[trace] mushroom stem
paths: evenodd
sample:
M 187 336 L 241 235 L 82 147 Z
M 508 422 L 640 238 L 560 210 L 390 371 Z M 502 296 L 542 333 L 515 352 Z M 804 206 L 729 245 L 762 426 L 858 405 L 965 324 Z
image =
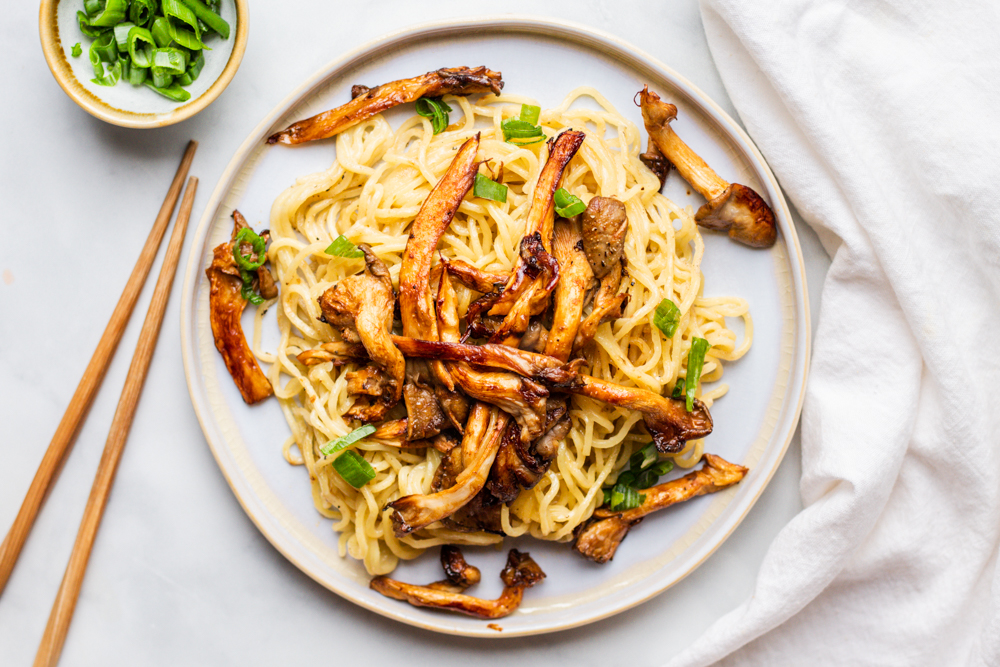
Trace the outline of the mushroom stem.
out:
M 686 181 L 707 200 L 712 200 L 721 195 L 728 189 L 730 184 L 722 178 L 674 132 L 670 124 L 677 116 L 676 105 L 662 102 L 658 96 L 644 88 L 641 94 L 641 110 L 646 128 L 653 143 L 666 158 L 671 162 Z
M 696 212 L 695 219 L 699 225 L 713 230 L 728 231 L 731 238 L 752 247 L 765 248 L 772 246 L 776 240 L 777 234 L 773 213 L 767 204 L 752 188 L 736 183 L 730 184 L 713 171 L 706 162 L 679 138 L 669 125 L 677 116 L 676 106 L 665 102 L 645 87 L 639 94 L 641 101 L 640 105 L 646 129 L 652 142 L 667 160 L 673 163 L 680 174 L 708 201 Z

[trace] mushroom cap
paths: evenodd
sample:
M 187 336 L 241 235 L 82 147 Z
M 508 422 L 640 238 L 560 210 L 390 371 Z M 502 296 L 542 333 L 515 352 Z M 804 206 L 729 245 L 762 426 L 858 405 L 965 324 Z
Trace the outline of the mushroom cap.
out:
M 644 88 L 638 95 L 640 98 L 640 107 L 644 122 L 647 128 L 651 126 L 653 127 L 666 126 L 677 117 L 677 109 L 675 105 L 663 102 L 657 93 L 648 90 L 648 86 L 644 86 Z
M 769 248 L 775 243 L 777 236 L 776 226 L 772 210 L 755 191 L 744 185 L 733 183 L 725 192 L 702 206 L 696 214 L 695 219 L 699 225 L 711 229 L 729 231 L 729 236 L 735 240 L 755 248 Z

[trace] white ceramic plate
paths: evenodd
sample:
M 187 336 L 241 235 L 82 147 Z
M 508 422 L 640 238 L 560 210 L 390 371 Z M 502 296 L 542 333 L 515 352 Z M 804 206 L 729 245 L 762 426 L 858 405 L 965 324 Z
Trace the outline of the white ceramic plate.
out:
M 298 177 L 328 167 L 334 155 L 333 140 L 297 147 L 265 146 L 265 137 L 291 123 L 347 101 L 352 83 L 378 84 L 446 66 L 484 64 L 503 73 L 506 92 L 535 96 L 544 107 L 556 105 L 573 87 L 591 84 L 641 128 L 641 116 L 631 99 L 646 83 L 679 107 L 678 133 L 724 177 L 754 187 L 772 204 L 781 232 L 772 250 L 750 250 L 719 234 L 706 233 L 705 295 L 735 294 L 748 299 L 755 324 L 755 344 L 745 358 L 727 366 L 725 378 L 731 391 L 712 408 L 716 427 L 705 449 L 752 468 L 739 486 L 679 505 L 653 516 L 632 530 L 613 561 L 600 567 L 573 554 L 568 546 L 529 539 L 507 540 L 504 550 L 467 549 L 468 558 L 484 572 L 483 582 L 470 593 L 492 598 L 502 590 L 498 575 L 510 545 L 530 551 L 549 577 L 528 592 L 519 611 L 499 622 L 502 636 L 537 634 L 577 626 L 620 612 L 666 590 L 705 560 L 739 524 L 764 489 L 784 455 L 799 417 L 809 353 L 809 315 L 802 257 L 786 203 L 764 159 L 738 125 L 700 91 L 662 63 L 610 36 L 562 22 L 510 16 L 438 23 L 389 35 L 337 59 L 292 93 L 251 133 L 221 178 L 195 236 L 184 284 L 181 332 L 185 369 L 194 407 L 216 460 L 248 515 L 277 549 L 320 584 L 368 609 L 403 622 L 442 632 L 475 636 L 498 636 L 484 621 L 410 606 L 372 592 L 362 564 L 337 554 L 335 533 L 313 507 L 306 469 L 286 464 L 279 448 L 289 432 L 276 400 L 250 408 L 243 402 L 214 347 L 208 317 L 208 285 L 204 275 L 213 247 L 229 239 L 231 210 L 238 207 L 256 227 L 267 226 L 272 200 Z M 441 578 L 435 550 L 395 571 L 400 579 L 420 583 Z M 702 202 L 674 172 L 664 193 L 676 201 L 698 206 Z M 273 348 L 277 328 L 264 336 L 264 348 Z M 250 311 L 243 322 L 250 331 Z

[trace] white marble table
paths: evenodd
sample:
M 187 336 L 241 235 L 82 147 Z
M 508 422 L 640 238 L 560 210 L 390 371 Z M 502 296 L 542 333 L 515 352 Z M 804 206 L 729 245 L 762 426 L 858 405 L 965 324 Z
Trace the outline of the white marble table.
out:
M 356 607 L 314 583 L 273 549 L 244 514 L 212 459 L 191 407 L 182 370 L 178 330 L 179 295 L 175 291 L 62 656 L 62 665 L 197 665 L 329 663 L 459 664 L 501 650 L 520 664 L 606 665 L 615 660 L 651 666 L 696 639 L 713 621 L 752 594 L 757 568 L 771 539 L 799 509 L 799 446 L 797 437 L 773 481 L 742 525 L 702 567 L 674 588 L 638 608 L 590 626 L 542 637 L 488 641 L 447 637 L 404 626 Z M 0 531 L 6 534 L 49 441 L 127 279 L 188 137 L 201 142 L 191 173 L 202 179 L 192 226 L 231 155 L 258 121 L 302 80 L 337 55 L 383 33 L 420 22 L 467 15 L 469 4 L 451 0 L 426 3 L 386 0 L 340 8 L 345 3 L 299 0 L 293 13 L 284 2 L 253 2 L 247 55 L 232 84 L 212 106 L 190 121 L 163 130 L 135 131 L 110 126 L 87 115 L 68 99 L 48 73 L 37 38 L 37 8 L 30 3 L 12 3 L 5 20 L 6 65 L 0 70 L 6 99 L 0 109 L 5 147 L 0 166 L 0 342 Z M 89 418 L 37 522 L 0 603 L 0 665 L 31 664 L 70 551 L 155 278 L 151 277 Z M 565 18 L 605 30 L 661 58 L 735 114 L 710 58 L 695 0 L 638 3 L 574 0 L 542 3 L 511 0 L 502 9 Z M 799 223 L 816 323 L 821 283 L 829 263 L 811 230 Z

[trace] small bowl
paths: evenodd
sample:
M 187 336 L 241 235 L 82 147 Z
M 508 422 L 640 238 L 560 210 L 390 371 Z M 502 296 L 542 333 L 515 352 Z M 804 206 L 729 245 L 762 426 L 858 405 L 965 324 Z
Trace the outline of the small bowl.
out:
M 90 114 L 109 123 L 129 128 L 151 128 L 167 126 L 190 118 L 212 103 L 231 81 L 242 60 L 248 36 L 248 13 L 247 0 L 223 0 L 220 13 L 231 25 L 230 39 L 212 38 L 209 44 L 213 50 L 205 52 L 205 65 L 198 79 L 186 88 L 192 97 L 185 103 L 174 102 L 143 86 L 136 87 L 121 81 L 114 87 L 105 87 L 90 83 L 94 73 L 86 53 L 91 39 L 80 33 L 75 12 L 82 9 L 82 0 L 42 0 L 40 10 L 40 37 L 45 58 L 56 80 L 69 97 Z M 84 52 L 78 58 L 71 57 L 70 49 L 79 42 Z

